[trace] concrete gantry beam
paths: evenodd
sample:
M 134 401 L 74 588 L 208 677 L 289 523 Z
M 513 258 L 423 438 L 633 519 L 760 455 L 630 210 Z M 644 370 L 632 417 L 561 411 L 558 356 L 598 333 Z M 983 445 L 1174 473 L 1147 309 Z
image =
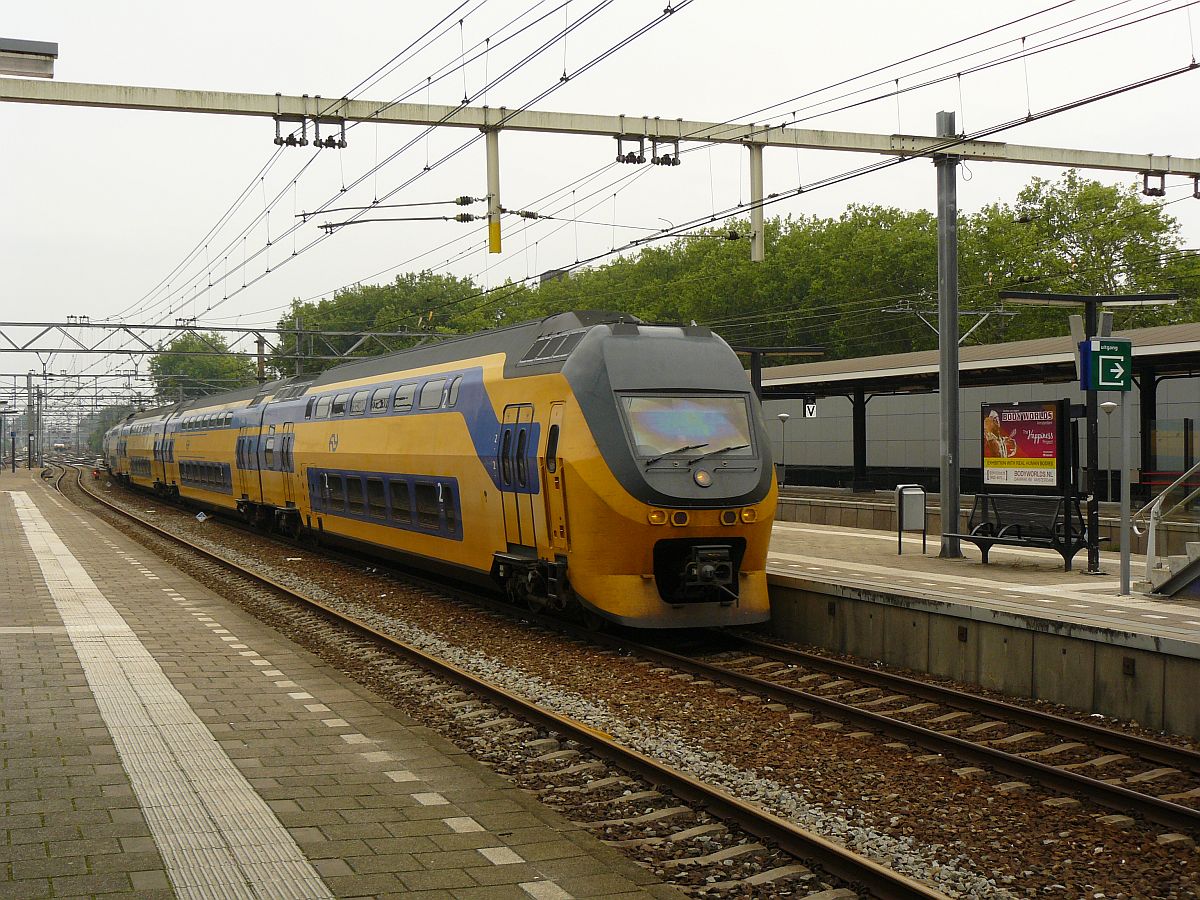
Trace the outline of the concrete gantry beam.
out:
M 497 129 L 578 135 L 639 137 L 805 149 L 869 153 L 893 156 L 926 156 L 945 149 L 946 139 L 933 136 L 826 131 L 754 124 L 718 123 L 656 117 L 611 116 L 529 110 L 334 99 L 312 96 L 290 96 L 14 79 L 0 79 L 0 102 L 12 102 L 287 118 L 318 117 L 324 121 L 370 121 L 382 124 L 435 125 L 472 128 L 487 131 Z M 1068 149 L 984 141 L 964 141 L 953 146 L 953 154 L 959 158 L 1023 164 L 1200 176 L 1200 158 Z

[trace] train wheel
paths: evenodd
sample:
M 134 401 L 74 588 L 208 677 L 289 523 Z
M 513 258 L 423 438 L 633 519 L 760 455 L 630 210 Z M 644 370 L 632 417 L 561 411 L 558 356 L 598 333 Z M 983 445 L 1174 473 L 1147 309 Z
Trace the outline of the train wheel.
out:
M 579 610 L 581 619 L 584 626 L 587 630 L 598 633 L 606 631 L 609 624 L 608 620 L 586 607 L 580 606 Z
M 508 580 L 508 591 L 511 601 L 517 606 L 539 614 L 545 612 L 547 608 L 547 599 L 544 594 L 538 591 L 539 580 L 533 571 L 515 574 Z

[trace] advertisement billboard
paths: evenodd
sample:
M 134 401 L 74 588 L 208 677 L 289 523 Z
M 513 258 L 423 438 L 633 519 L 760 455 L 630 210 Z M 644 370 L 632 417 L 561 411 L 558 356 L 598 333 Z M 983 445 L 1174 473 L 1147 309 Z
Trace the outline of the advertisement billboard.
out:
M 1062 405 L 1056 401 L 995 404 L 983 403 L 981 410 L 981 436 L 983 479 L 985 485 L 1046 487 L 1053 488 L 1060 485 L 1059 453 L 1065 451 L 1060 439 L 1063 414 Z

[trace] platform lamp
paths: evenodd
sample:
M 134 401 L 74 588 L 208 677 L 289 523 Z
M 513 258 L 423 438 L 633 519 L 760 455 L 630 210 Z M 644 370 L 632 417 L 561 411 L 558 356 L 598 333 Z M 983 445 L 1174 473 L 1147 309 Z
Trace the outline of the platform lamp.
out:
M 1107 456 L 1106 499 L 1111 503 L 1113 496 L 1112 448 L 1111 444 L 1112 434 L 1111 415 L 1120 405 L 1110 400 L 1099 404 L 1100 409 L 1106 414 L 1107 445 Z
M 786 486 L 786 424 L 790 417 L 788 413 L 782 411 L 777 417 L 781 424 L 781 459 L 782 475 L 780 484 L 781 488 Z

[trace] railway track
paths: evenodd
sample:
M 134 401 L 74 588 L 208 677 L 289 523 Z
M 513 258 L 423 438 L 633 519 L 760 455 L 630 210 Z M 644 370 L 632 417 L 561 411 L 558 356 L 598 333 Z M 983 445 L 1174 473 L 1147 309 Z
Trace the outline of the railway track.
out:
M 760 652 L 731 655 L 724 651 L 695 655 L 679 653 L 634 640 L 600 635 L 592 639 L 657 662 L 676 671 L 724 683 L 752 695 L 787 705 L 1012 777 L 1011 790 L 1035 783 L 1053 791 L 1083 797 L 1118 814 L 1130 815 L 1187 833 L 1200 833 L 1200 810 L 1176 801 L 1200 799 L 1200 754 L 1172 746 L 925 683 L 801 653 L 763 641 L 741 636 L 721 636 L 731 642 Z M 1099 771 L 1111 766 L 1126 770 L 1120 780 L 1140 786 L 1169 778 L 1174 786 L 1163 797 L 1082 773 L 1081 767 Z M 1041 748 L 1015 754 L 1000 748 L 1041 738 Z M 996 736 L 992 732 L 1007 721 L 1035 730 Z M 1070 753 L 1075 762 L 1053 765 L 1033 757 L 1038 754 L 1047 759 Z M 868 708 L 885 702 L 892 705 L 891 713 Z M 905 719 L 923 712 L 925 724 Z M 824 681 L 813 681 L 816 669 L 826 676 Z M 985 720 L 962 725 L 961 717 Z
M 496 728 L 498 723 L 515 732 L 527 731 L 526 725 L 510 729 L 509 713 L 556 736 L 544 739 L 556 747 L 538 758 L 551 764 L 579 756 L 574 747 L 586 748 L 645 782 L 651 790 L 630 791 L 621 775 L 579 785 L 555 781 L 587 773 L 588 762 L 562 765 L 524 776 L 540 785 L 539 792 L 560 796 L 578 793 L 615 814 L 595 823 L 613 843 L 654 853 L 658 872 L 677 866 L 720 863 L 774 847 L 794 858 L 791 864 L 776 866 L 739 882 L 703 884 L 695 893 L 724 888 L 733 891 L 771 885 L 773 879 L 786 878 L 814 866 L 854 887 L 817 892 L 829 900 L 863 894 L 883 900 L 937 900 L 947 895 L 802 828 L 764 808 L 655 759 L 582 722 L 560 714 L 426 650 L 404 641 L 372 621 L 349 614 L 336 604 L 300 591 L 134 514 L 85 488 L 78 469 L 77 487 L 115 513 L 262 588 L 353 630 L 355 634 L 440 680 L 460 686 L 480 703 L 435 683 L 431 689 L 457 707 L 471 706 L 467 714 L 482 727 Z M 727 830 L 725 825 L 708 821 L 683 830 L 675 824 L 684 807 L 668 806 L 637 815 L 620 814 L 631 804 L 658 798 L 660 794 L 658 787 L 758 839 L 765 844 L 733 844 L 700 856 L 691 854 L 689 841 Z M 621 789 L 615 797 L 604 797 L 605 788 Z M 672 855 L 677 849 L 690 855 Z

